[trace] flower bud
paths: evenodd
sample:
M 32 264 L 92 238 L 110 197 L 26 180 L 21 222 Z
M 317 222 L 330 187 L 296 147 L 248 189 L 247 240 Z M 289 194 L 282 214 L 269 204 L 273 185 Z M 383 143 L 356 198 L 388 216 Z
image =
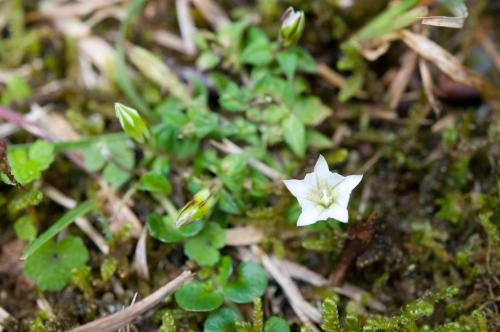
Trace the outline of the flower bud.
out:
M 305 25 L 305 16 L 303 11 L 296 11 L 290 6 L 284 13 L 282 17 L 282 24 L 280 30 L 280 40 L 284 46 L 290 46 L 296 43 L 301 37 L 303 33 Z
M 128 107 L 120 103 L 115 103 L 115 113 L 124 131 L 131 137 L 140 143 L 143 143 L 145 138 L 149 138 L 149 132 L 147 126 L 139 114 L 135 109 Z
M 190 223 L 203 218 L 209 214 L 217 201 L 219 197 L 221 186 L 215 184 L 203 189 L 195 194 L 192 200 L 185 205 L 179 214 L 176 221 L 176 228 Z

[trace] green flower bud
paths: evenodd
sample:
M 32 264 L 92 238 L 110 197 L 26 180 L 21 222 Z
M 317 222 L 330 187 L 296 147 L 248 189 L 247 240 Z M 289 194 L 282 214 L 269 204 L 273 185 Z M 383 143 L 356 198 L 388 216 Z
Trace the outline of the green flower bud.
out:
M 115 113 L 124 131 L 131 137 L 140 143 L 143 143 L 145 138 L 149 138 L 149 131 L 145 123 L 139 114 L 135 109 L 131 108 L 119 103 L 115 103 Z
M 296 11 L 290 6 L 284 13 L 282 17 L 282 24 L 280 30 L 280 40 L 284 46 L 290 46 L 296 43 L 301 37 L 303 33 L 305 25 L 305 16 L 303 11 Z
M 221 189 L 220 185 L 214 184 L 196 193 L 191 201 L 186 204 L 181 211 L 178 216 L 176 222 L 176 227 L 179 227 L 201 219 L 208 215 L 219 198 L 220 190 Z

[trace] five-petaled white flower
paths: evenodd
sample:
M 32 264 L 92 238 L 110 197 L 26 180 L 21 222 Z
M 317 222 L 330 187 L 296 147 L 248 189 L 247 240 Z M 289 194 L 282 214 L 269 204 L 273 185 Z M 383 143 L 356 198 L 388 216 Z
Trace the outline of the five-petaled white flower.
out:
M 304 226 L 312 224 L 318 221 L 333 218 L 346 223 L 348 222 L 348 212 L 347 207 L 350 195 L 353 189 L 359 184 L 362 179 L 362 175 L 351 175 L 345 177 L 336 173 L 330 172 L 328 165 L 324 157 L 320 155 L 312 173 L 308 173 L 303 180 L 292 179 L 283 181 L 288 190 L 296 197 L 302 209 L 302 212 L 297 222 L 297 226 Z

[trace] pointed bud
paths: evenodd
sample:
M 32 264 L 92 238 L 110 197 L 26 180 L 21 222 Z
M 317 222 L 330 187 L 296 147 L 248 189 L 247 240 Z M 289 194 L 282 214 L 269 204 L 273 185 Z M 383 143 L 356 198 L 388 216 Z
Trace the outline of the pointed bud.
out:
M 176 228 L 190 223 L 203 218 L 208 215 L 211 211 L 216 202 L 218 201 L 221 187 L 215 184 L 196 193 L 191 201 L 186 204 L 181 211 L 178 216 L 176 222 Z
M 115 113 L 124 131 L 131 137 L 140 143 L 143 143 L 145 138 L 149 138 L 149 132 L 147 126 L 139 114 L 135 109 L 128 107 L 120 103 L 115 103 Z
M 284 46 L 290 46 L 296 43 L 301 37 L 303 33 L 305 25 L 305 16 L 303 11 L 296 11 L 290 6 L 284 13 L 282 17 L 282 24 L 280 30 L 280 40 Z

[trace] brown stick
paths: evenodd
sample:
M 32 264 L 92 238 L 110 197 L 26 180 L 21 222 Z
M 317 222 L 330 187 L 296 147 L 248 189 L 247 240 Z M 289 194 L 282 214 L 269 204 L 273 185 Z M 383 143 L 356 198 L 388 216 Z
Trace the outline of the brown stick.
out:
M 348 269 L 356 258 L 366 250 L 371 241 L 375 232 L 375 228 L 377 220 L 375 213 L 372 213 L 366 222 L 356 224 L 350 233 L 349 239 L 345 245 L 336 268 L 330 279 L 331 283 L 336 286 L 341 286 L 345 279 Z
M 114 331 L 127 324 L 146 311 L 150 309 L 162 301 L 164 298 L 172 293 L 194 277 L 194 274 L 190 271 L 184 271 L 182 274 L 142 300 L 131 306 L 130 306 L 123 310 L 103 318 L 98 319 L 84 325 L 68 331 L 69 332 L 93 332 L 97 331 L 102 332 Z

